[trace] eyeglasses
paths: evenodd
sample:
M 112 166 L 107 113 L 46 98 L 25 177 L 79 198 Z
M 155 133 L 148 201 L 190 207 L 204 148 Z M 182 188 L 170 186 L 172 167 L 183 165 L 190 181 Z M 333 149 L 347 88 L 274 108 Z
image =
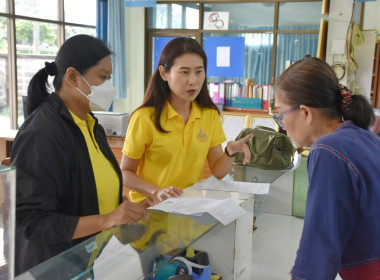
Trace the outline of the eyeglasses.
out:
M 284 115 L 292 112 L 298 109 L 299 109 L 299 105 L 297 106 L 296 106 L 285 111 L 281 113 L 275 113 L 273 114 L 273 118 L 279 126 L 283 129 L 284 129 L 284 125 L 283 120 Z

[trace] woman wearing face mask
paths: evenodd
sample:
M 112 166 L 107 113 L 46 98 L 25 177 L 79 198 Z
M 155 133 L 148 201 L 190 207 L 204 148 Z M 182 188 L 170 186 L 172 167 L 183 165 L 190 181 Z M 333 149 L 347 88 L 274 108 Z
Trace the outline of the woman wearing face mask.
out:
M 91 112 L 91 108 L 107 110 L 110 106 L 116 89 L 108 82 L 112 72 L 111 52 L 102 41 L 87 35 L 77 35 L 67 40 L 60 49 L 54 63 L 45 63 L 45 67 L 36 73 L 29 84 L 27 100 L 29 116 L 20 129 L 14 141 L 11 153 L 11 164 L 16 166 L 17 174 L 16 223 L 16 250 L 15 271 L 16 275 L 79 243 L 89 236 L 106 229 L 123 224 L 131 224 L 146 216 L 146 209 L 141 205 L 122 200 L 122 175 L 118 164 L 107 142 L 104 130 L 98 123 Z M 55 77 L 53 82 L 55 93 L 47 93 L 48 75 Z
M 155 204 L 169 197 L 177 197 L 182 194 L 182 190 L 192 185 L 198 180 L 203 178 L 203 169 L 206 159 L 213 175 L 218 178 L 223 178 L 230 170 L 236 153 L 245 152 L 245 162 L 249 162 L 250 154 L 248 147 L 245 143 L 253 136 L 251 134 L 239 141 L 229 141 L 224 153 L 221 146 L 226 139 L 223 131 L 218 109 L 212 101 L 207 88 L 206 72 L 207 66 L 207 59 L 204 51 L 197 41 L 191 38 L 180 37 L 172 40 L 164 48 L 159 60 L 158 65 L 149 82 L 143 103 L 131 116 L 125 141 L 121 166 L 123 174 L 124 184 L 133 190 L 130 194 L 131 200 L 139 202 L 148 196 Z

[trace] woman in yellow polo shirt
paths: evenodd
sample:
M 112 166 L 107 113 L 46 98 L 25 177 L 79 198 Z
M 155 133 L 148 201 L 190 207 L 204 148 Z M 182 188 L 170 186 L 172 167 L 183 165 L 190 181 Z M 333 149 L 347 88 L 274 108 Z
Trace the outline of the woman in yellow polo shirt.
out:
M 182 194 L 182 189 L 191 186 L 198 180 L 203 178 L 203 169 L 206 159 L 213 175 L 218 178 L 223 178 L 230 170 L 237 152 L 245 152 L 245 162 L 249 162 L 250 154 L 248 147 L 245 143 L 253 136 L 249 135 L 240 141 L 232 141 L 228 142 L 224 153 L 221 145 L 226 139 L 222 126 L 219 112 L 209 95 L 206 78 L 207 60 L 205 52 L 197 41 L 191 38 L 179 37 L 169 42 L 162 51 L 158 65 L 149 82 L 143 103 L 131 116 L 123 149 L 123 155 L 121 165 L 124 185 L 132 189 L 130 196 L 132 201 L 139 202 L 148 196 L 153 205 L 169 197 L 176 197 Z

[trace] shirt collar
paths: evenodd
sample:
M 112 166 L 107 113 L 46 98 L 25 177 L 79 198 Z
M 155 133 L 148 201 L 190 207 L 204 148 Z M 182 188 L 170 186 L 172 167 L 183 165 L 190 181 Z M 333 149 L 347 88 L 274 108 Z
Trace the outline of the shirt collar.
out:
M 84 120 L 80 119 L 77 115 L 70 110 L 68 109 L 75 123 L 80 127 L 80 125 L 87 125 L 89 126 L 91 131 L 93 130 L 95 123 L 95 119 L 89 114 L 86 115 L 86 120 Z
M 201 110 L 200 106 L 196 101 L 192 101 L 192 105 L 190 114 L 189 119 L 190 120 L 200 119 L 201 117 Z M 167 114 L 168 119 L 170 119 L 180 115 L 176 112 L 169 102 L 166 102 L 166 103 L 163 111 L 168 113 Z

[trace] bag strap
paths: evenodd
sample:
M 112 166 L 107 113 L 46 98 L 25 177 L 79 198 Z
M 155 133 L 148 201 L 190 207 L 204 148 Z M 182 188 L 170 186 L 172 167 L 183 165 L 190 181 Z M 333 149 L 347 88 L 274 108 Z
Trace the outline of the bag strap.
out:
M 279 133 L 277 131 L 272 128 L 264 126 L 256 126 L 255 128 L 262 130 L 264 130 L 270 132 Z
M 268 141 L 267 145 L 264 150 L 260 153 L 255 153 L 252 151 L 250 151 L 252 155 L 259 156 L 265 153 L 270 146 L 271 142 L 276 138 L 274 136 L 270 136 L 268 137 Z M 253 137 L 252 139 L 254 139 Z

